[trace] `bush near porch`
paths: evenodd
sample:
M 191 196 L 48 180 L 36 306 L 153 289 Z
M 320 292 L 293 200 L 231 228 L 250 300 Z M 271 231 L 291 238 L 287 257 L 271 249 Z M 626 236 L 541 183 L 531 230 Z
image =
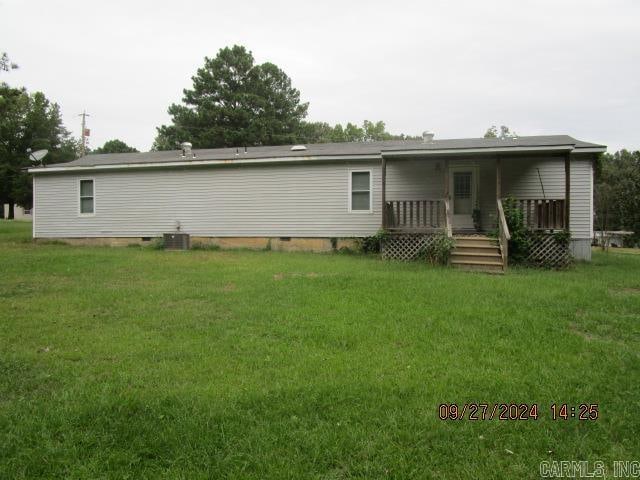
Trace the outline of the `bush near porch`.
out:
M 503 205 L 506 223 L 509 229 L 510 236 L 508 252 L 509 262 L 516 265 L 546 268 L 566 268 L 571 264 L 572 258 L 569 251 L 569 246 L 572 234 L 566 230 L 557 230 L 553 233 L 530 229 L 525 224 L 523 211 L 519 207 L 517 198 L 509 197 L 503 200 Z
M 508 276 L 489 276 L 413 263 L 390 262 L 367 256 L 237 251 L 168 252 L 144 248 L 77 247 L 31 243 L 29 224 L 2 221 L 0 227 L 0 478 L 538 478 L 541 460 L 602 460 L 610 469 L 614 459 L 636 460 L 640 447 L 640 361 L 638 354 L 640 343 L 640 256 L 594 253 L 594 261 L 562 272 L 512 269 Z M 536 403 L 541 407 L 539 420 L 441 421 L 437 406 L 448 402 Z M 599 404 L 600 417 L 596 421 L 550 420 L 551 403 Z

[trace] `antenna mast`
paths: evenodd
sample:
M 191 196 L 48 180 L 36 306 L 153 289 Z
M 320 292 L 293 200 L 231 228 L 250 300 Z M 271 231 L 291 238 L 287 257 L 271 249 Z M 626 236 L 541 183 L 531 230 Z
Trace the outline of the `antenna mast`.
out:
M 87 117 L 91 116 L 84 111 L 81 114 L 77 115 L 82 117 L 82 127 L 81 136 L 82 140 L 81 147 L 81 157 L 86 155 L 86 147 L 87 139 L 90 135 L 90 129 L 86 129 L 86 117 Z

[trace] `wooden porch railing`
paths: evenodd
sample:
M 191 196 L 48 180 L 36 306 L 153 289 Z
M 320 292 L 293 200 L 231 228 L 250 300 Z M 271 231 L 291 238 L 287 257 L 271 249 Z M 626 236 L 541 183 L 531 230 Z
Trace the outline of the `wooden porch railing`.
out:
M 384 227 L 390 230 L 414 231 L 425 231 L 445 228 L 445 200 L 441 199 L 424 199 L 422 200 L 406 200 L 386 201 L 385 205 L 384 220 Z
M 565 228 L 565 199 L 518 199 L 518 205 L 523 214 L 525 224 L 529 229 L 536 230 L 560 230 Z
M 506 270 L 508 263 L 508 242 L 511 238 L 502 203 L 502 199 L 497 199 L 498 221 L 498 237 L 501 253 L 503 264 L 503 270 Z

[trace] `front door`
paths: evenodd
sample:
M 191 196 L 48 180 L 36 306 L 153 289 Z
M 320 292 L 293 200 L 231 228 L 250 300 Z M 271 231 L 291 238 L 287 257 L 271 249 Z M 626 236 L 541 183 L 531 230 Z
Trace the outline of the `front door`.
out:
M 454 229 L 473 229 L 473 211 L 476 204 L 476 173 L 474 167 L 453 167 L 450 173 L 450 187 L 452 202 L 452 225 Z

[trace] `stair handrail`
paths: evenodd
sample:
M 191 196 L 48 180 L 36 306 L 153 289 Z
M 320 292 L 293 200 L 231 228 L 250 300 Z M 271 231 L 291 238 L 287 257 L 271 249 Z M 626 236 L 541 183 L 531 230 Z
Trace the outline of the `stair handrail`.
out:
M 503 207 L 502 200 L 498 197 L 497 202 L 498 217 L 499 215 L 498 225 L 499 241 L 503 263 L 503 269 L 507 269 L 508 255 L 508 242 L 511 238 Z
M 453 237 L 452 230 L 452 220 L 451 216 L 449 198 L 445 198 L 444 200 L 445 212 L 445 225 L 446 233 L 447 237 L 451 238 Z

